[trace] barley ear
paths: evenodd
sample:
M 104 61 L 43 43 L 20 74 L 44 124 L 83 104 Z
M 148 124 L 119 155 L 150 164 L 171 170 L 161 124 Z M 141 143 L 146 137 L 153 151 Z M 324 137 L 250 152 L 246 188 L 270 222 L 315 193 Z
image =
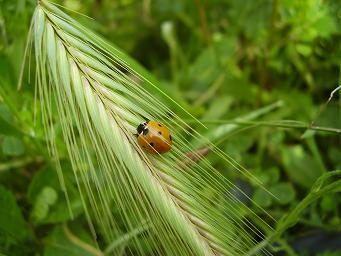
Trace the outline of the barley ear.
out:
M 237 189 L 232 183 L 224 178 L 202 155 L 192 148 L 184 136 L 189 126 L 138 82 L 149 83 L 145 71 L 129 57 L 70 17 L 48 1 L 40 0 L 33 18 L 33 35 L 36 64 L 36 80 L 49 152 L 58 160 L 58 150 L 54 141 L 55 136 L 63 136 L 89 224 L 94 236 L 101 234 L 113 254 L 120 252 L 122 248 L 111 241 L 121 241 L 122 234 L 137 234 L 129 237 L 129 243 L 125 244 L 128 254 L 139 255 L 155 254 L 160 255 L 244 255 L 263 238 L 255 223 L 267 224 L 242 203 L 238 199 L 232 191 Z M 164 155 L 149 155 L 137 144 L 135 133 L 136 126 L 146 119 L 157 120 L 171 127 L 174 143 L 171 151 Z M 212 146 L 212 154 L 225 158 L 227 164 L 236 165 L 221 152 Z M 54 122 L 61 126 L 62 134 L 55 132 Z M 59 168 L 59 176 L 63 185 L 63 171 Z M 114 216 L 112 209 L 118 209 L 118 215 Z M 193 134 L 200 139 L 204 139 L 198 134 Z M 189 158 L 187 152 L 193 152 Z M 155 84 L 151 85 L 160 90 Z

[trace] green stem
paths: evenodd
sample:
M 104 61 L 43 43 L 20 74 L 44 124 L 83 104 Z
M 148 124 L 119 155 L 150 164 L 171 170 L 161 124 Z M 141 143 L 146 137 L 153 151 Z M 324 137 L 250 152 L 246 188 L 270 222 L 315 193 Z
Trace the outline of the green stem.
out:
M 247 126 L 245 125 L 260 126 L 276 127 L 281 128 L 293 128 L 305 130 L 312 130 L 324 132 L 334 133 L 341 134 L 341 129 L 335 128 L 326 127 L 314 126 L 301 122 L 297 121 L 282 120 L 276 121 L 255 121 L 233 120 L 199 120 L 200 122 L 208 124 L 233 124 L 242 125 Z M 185 121 L 189 123 L 193 121 L 187 120 Z
M 149 229 L 150 225 L 146 224 L 141 226 L 140 226 L 125 234 L 121 236 L 110 244 L 107 247 L 104 252 L 105 255 L 108 255 L 113 252 L 116 248 L 121 246 L 125 244 L 134 237 Z
M 26 158 L 18 159 L 14 160 L 9 162 L 0 164 L 0 172 L 3 172 L 8 170 L 22 167 L 27 165 L 31 163 L 39 163 L 43 161 L 43 158 L 41 157 L 24 157 Z
M 103 252 L 102 252 L 96 248 L 87 243 L 83 241 L 73 234 L 66 224 L 65 225 L 64 223 L 63 228 L 64 233 L 69 240 L 74 244 L 79 247 L 91 254 L 95 255 L 96 256 L 104 256 Z
M 297 254 L 295 252 L 287 242 L 287 241 L 283 239 L 279 239 L 278 241 L 281 245 L 282 246 L 278 249 L 283 250 L 285 250 L 287 254 L 285 255 L 293 256 L 297 256 Z
M 253 255 L 256 253 L 262 248 L 267 245 L 280 238 L 285 231 L 296 224 L 299 219 L 299 217 L 306 208 L 312 203 L 318 199 L 325 194 L 335 192 L 341 191 L 341 179 L 338 180 L 330 184 L 323 187 L 322 186 L 325 181 L 331 177 L 338 175 L 341 175 L 341 170 L 337 170 L 335 171 L 329 172 L 323 175 L 316 181 L 312 187 L 311 192 L 291 211 L 288 215 L 278 222 L 277 228 L 275 232 L 256 246 L 251 250 L 249 251 L 248 255 Z
M 202 105 L 210 99 L 216 95 L 217 90 L 221 87 L 225 79 L 226 75 L 227 74 L 223 73 L 216 78 L 212 84 L 204 94 L 196 100 L 193 104 L 194 106 L 198 106 Z

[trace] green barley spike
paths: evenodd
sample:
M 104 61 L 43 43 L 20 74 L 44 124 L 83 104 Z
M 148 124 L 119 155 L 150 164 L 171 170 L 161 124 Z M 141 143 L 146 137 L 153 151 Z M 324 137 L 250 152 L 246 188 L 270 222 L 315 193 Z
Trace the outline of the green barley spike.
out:
M 142 86 L 140 82 L 148 83 L 157 90 L 161 90 L 155 85 L 150 83 L 148 75 L 138 64 L 107 42 L 81 25 L 48 1 L 40 0 L 33 16 L 32 39 L 34 43 L 37 89 L 42 111 L 42 118 L 51 155 L 58 159 L 58 152 L 53 138 L 58 135 L 54 129 L 53 117 L 58 116 L 56 121 L 62 129 L 62 134 L 78 185 L 87 218 L 94 236 L 101 234 L 108 246 L 105 252 L 109 254 L 125 253 L 131 255 L 243 255 L 256 246 L 263 237 L 255 224 L 264 222 L 235 197 L 231 190 L 237 188 L 212 167 L 206 158 L 198 164 L 185 157 L 187 152 L 195 152 L 183 135 L 189 128 L 180 118 Z M 169 153 L 162 155 L 152 155 L 145 152 L 137 143 L 135 134 L 137 125 L 146 119 L 157 120 L 171 128 L 174 144 Z M 244 171 L 227 156 L 212 145 L 208 144 L 212 154 L 216 154 L 239 171 Z M 115 218 L 112 212 L 114 208 L 119 210 L 120 222 Z M 207 141 L 196 132 L 191 135 L 200 140 Z M 60 179 L 63 185 L 63 170 L 58 167 Z

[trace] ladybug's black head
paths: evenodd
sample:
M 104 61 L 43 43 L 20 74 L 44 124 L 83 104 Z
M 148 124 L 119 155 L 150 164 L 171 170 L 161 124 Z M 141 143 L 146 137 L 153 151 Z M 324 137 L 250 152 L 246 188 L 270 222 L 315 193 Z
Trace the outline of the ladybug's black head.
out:
M 139 126 L 137 128 L 137 133 L 140 134 L 142 133 L 145 128 L 146 128 L 147 124 L 146 122 L 139 124 Z

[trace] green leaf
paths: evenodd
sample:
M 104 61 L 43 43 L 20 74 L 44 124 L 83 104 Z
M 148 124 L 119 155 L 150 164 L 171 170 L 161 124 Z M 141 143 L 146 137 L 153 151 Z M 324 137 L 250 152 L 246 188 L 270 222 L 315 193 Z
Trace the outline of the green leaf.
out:
M 7 105 L 2 103 L 1 105 L 0 103 L 0 118 L 8 123 L 12 123 L 14 122 L 14 118 L 13 115 L 10 110 L 8 106 Z
M 64 222 L 71 219 L 76 217 L 81 214 L 84 210 L 84 208 L 81 200 L 79 196 L 80 195 L 78 195 L 68 199 L 70 199 L 70 205 L 72 213 L 72 216 L 66 200 L 64 197 L 59 200 L 56 204 L 52 206 L 48 215 L 43 221 L 43 223 L 53 223 Z
M 37 222 L 40 222 L 46 218 L 49 212 L 50 206 L 56 203 L 58 196 L 56 190 L 51 187 L 46 186 L 43 189 L 37 197 L 36 201 L 35 201 L 33 209 L 31 213 L 32 218 Z
M 257 1 L 230 1 L 231 7 L 232 8 L 228 8 L 228 15 L 231 20 L 234 20 L 235 24 L 233 29 L 237 29 L 242 33 L 249 39 L 259 43 L 264 42 L 264 38 L 268 29 L 269 20 L 271 20 L 271 7 L 272 5 L 269 0 L 259 0 Z
M 298 145 L 282 149 L 282 154 L 283 162 L 286 171 L 292 180 L 296 183 L 306 188 L 310 188 L 316 180 L 320 175 L 319 166 L 316 160 L 310 155 L 305 151 L 301 145 Z
M 326 38 L 330 37 L 332 34 L 337 32 L 337 27 L 334 17 L 325 14 L 315 22 L 314 26 L 315 28 L 318 32 L 319 36 Z
M 57 191 L 60 187 L 58 178 L 57 173 L 52 167 L 48 165 L 43 168 L 37 172 L 35 174 L 29 186 L 28 191 L 28 196 L 29 200 L 33 203 L 38 195 L 42 190 L 44 187 L 48 186 L 53 188 Z
M 280 176 L 279 171 L 278 169 L 274 167 L 275 168 L 264 169 L 266 170 L 258 171 L 253 173 L 254 177 L 251 177 L 251 181 L 253 185 L 258 186 L 259 184 L 259 182 L 265 186 L 266 187 L 268 187 L 268 185 L 273 184 L 278 182 Z
M 274 167 L 272 168 L 268 169 L 270 170 L 266 170 L 269 174 L 269 178 L 271 183 L 275 183 L 279 181 L 280 177 L 280 172 L 278 168 Z
M 232 98 L 228 96 L 222 96 L 215 98 L 215 99 L 210 106 L 203 117 L 204 120 L 212 120 L 221 118 L 221 117 L 229 111 L 230 107 L 233 102 Z
M 14 135 L 18 136 L 23 134 L 13 125 L 14 123 L 14 119 L 13 115 L 7 105 L 3 104 L 0 104 L 0 133 L 6 135 Z M 0 86 L 2 86 L 1 83 Z
M 42 192 L 41 195 L 41 200 L 48 205 L 54 205 L 57 200 L 58 196 L 56 192 L 53 188 L 49 187 L 45 187 Z
M 2 233 L 18 242 L 24 240 L 28 235 L 26 224 L 19 207 L 14 196 L 11 192 L 1 185 L 0 186 L 0 233 Z M 1 241 L 0 244 L 1 246 Z
M 325 195 L 321 200 L 320 205 L 323 211 L 328 212 L 329 212 L 335 209 L 336 205 L 335 204 L 335 196 L 332 194 L 328 194 L 330 195 Z
M 2 144 L 2 150 L 5 155 L 13 156 L 17 156 L 22 155 L 25 151 L 24 145 L 21 140 L 15 137 L 10 136 L 6 136 Z
M 310 45 L 306 44 L 297 44 L 296 46 L 296 50 L 302 55 L 306 57 L 310 56 L 312 52 L 312 47 L 311 49 Z
M 282 182 L 274 185 L 269 188 L 269 190 L 277 199 L 278 197 L 278 203 L 281 204 L 287 204 L 294 200 L 295 198 L 296 193 L 293 187 L 290 183 L 286 183 Z
M 271 206 L 273 199 L 271 195 L 263 189 L 259 188 L 255 191 L 255 192 L 252 199 L 255 200 L 253 201 L 259 205 L 259 206 L 267 208 L 267 207 Z
M 62 164 L 64 179 L 68 179 L 68 195 L 72 212 L 71 216 L 70 211 L 64 193 L 61 189 L 56 171 L 49 164 L 37 172 L 34 176 L 30 184 L 28 191 L 28 197 L 30 201 L 34 204 L 43 189 L 48 186 L 58 192 L 58 201 L 45 213 L 45 217 L 41 219 L 41 223 L 52 223 L 63 222 L 69 220 L 73 217 L 75 217 L 82 213 L 84 210 L 80 197 L 78 190 L 76 188 L 72 188 L 72 179 L 73 177 L 69 170 L 70 167 L 68 163 L 64 162 Z
M 93 252 L 89 251 L 78 245 L 77 245 L 72 238 L 76 237 L 84 243 L 86 242 L 91 244 L 91 239 L 88 234 L 86 234 L 83 229 L 78 226 L 76 230 L 68 228 L 68 232 L 64 230 L 66 229 L 59 226 L 54 229 L 52 233 L 47 237 L 44 250 L 44 256 L 62 256 L 66 255 L 71 256 L 80 256 L 78 255 L 87 256 L 93 256 L 94 254 Z M 72 233 L 71 237 L 69 232 L 73 232 Z

